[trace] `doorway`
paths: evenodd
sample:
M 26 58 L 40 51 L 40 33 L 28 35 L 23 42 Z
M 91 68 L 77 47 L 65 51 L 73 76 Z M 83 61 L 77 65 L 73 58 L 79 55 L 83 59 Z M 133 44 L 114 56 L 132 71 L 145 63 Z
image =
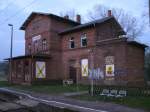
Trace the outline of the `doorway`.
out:
M 69 78 L 73 80 L 74 83 L 76 83 L 76 68 L 75 68 L 71 66 L 69 68 Z

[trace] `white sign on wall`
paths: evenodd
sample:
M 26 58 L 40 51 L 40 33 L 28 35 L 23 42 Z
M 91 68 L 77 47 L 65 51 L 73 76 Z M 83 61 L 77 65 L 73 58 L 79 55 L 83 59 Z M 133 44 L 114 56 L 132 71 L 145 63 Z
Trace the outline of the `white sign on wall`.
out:
M 46 78 L 46 66 L 45 62 L 39 61 L 37 61 L 36 64 L 36 78 Z
M 37 35 L 37 36 L 32 37 L 32 42 L 33 42 L 37 41 L 41 39 L 41 35 Z
M 105 63 L 106 65 L 113 64 L 114 64 L 114 56 L 107 56 L 105 59 Z
M 82 76 L 84 77 L 88 76 L 88 59 L 83 59 L 81 60 L 81 64 Z

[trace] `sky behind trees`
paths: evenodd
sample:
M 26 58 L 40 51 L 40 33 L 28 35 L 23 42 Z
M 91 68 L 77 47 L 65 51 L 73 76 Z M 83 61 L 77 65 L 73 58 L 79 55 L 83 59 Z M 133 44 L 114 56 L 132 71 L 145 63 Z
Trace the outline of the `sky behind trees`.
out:
M 22 55 L 24 55 L 24 31 L 19 30 L 19 29 L 22 24 L 30 14 L 32 12 L 42 12 L 51 13 L 59 15 L 64 12 L 64 13 L 70 10 L 75 10 L 75 12 L 82 15 L 84 19 L 84 22 L 88 21 L 88 17 L 87 16 L 88 12 L 92 10 L 96 5 L 100 4 L 108 7 L 115 8 L 121 8 L 125 10 L 128 13 L 137 18 L 138 18 L 139 21 L 145 18 L 144 14 L 149 14 L 147 13 L 148 9 L 147 0 L 112 0 L 94 0 L 90 1 L 84 0 L 14 0 L 0 0 L 0 50 L 0 60 L 4 59 L 9 57 L 10 49 L 10 27 L 7 25 L 10 23 L 14 25 L 14 41 L 13 52 L 13 56 Z M 150 46 L 150 28 L 148 27 L 148 23 L 144 25 L 147 27 L 144 32 L 137 40 Z M 147 18 L 148 20 L 148 15 Z

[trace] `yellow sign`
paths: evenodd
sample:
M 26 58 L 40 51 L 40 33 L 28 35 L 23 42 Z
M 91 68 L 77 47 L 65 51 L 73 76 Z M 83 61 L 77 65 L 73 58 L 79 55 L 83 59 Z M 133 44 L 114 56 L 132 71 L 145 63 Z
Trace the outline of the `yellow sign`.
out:
M 106 77 L 114 77 L 114 64 L 110 64 L 112 65 L 106 65 Z
M 36 78 L 46 78 L 46 73 L 45 62 L 38 61 L 37 63 L 36 61 Z
M 81 62 L 81 66 L 82 68 L 81 67 L 82 72 L 82 76 L 88 76 L 88 59 L 82 59 Z

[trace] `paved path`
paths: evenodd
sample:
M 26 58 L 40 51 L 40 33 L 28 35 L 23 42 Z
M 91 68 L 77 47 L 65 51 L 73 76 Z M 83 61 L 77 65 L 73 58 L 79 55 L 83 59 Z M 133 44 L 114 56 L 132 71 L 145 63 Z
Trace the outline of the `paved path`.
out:
M 95 102 L 83 101 L 67 98 L 63 96 L 57 96 L 37 93 L 29 92 L 25 92 L 17 91 L 12 89 L 8 89 L 4 88 L 6 89 L 2 89 L 16 94 L 22 95 L 34 100 L 48 104 L 52 106 L 54 106 L 62 108 L 69 108 L 69 109 L 78 111 L 83 112 L 146 112 L 146 111 L 139 109 L 135 109 L 120 105 L 111 103 L 101 102 Z

